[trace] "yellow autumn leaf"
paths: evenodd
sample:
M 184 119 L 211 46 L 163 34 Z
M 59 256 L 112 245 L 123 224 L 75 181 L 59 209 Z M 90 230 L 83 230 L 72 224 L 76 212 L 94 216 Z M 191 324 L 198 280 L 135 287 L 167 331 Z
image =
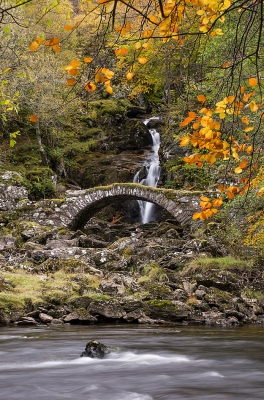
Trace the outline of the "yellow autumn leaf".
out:
M 187 145 L 189 142 L 190 138 L 187 136 L 180 138 L 180 146 L 182 146 L 182 147 Z
M 223 29 L 218 28 L 214 30 L 215 34 L 218 35 L 223 35 L 224 34 L 222 30 Z
M 258 106 L 255 101 L 251 101 L 249 104 L 249 106 L 252 112 L 256 112 L 258 110 Z
M 141 48 L 141 44 L 142 43 L 139 42 L 135 43 L 134 47 L 137 51 L 138 50 Z
M 128 72 L 126 76 L 127 80 L 132 80 L 133 76 L 134 78 L 134 73 L 132 72 Z
M 138 61 L 139 63 L 144 65 L 145 64 L 147 63 L 147 58 L 143 57 L 138 57 Z
M 108 79 L 110 79 L 114 76 L 114 72 L 106 68 L 102 68 L 101 71 Z
M 106 91 L 110 94 L 114 93 L 113 92 L 113 88 L 109 85 L 106 86 Z
M 252 126 L 250 127 L 248 127 L 244 129 L 244 132 L 248 132 L 254 130 L 254 127 Z
M 144 43 L 142 47 L 146 49 L 148 49 L 152 46 L 151 45 L 148 41 L 147 43 Z

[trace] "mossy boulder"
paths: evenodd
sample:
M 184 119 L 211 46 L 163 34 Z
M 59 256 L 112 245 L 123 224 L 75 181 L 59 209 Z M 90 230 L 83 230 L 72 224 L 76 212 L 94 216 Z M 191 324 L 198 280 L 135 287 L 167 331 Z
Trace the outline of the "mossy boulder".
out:
M 188 318 L 190 313 L 182 302 L 177 302 L 177 306 L 174 301 L 166 300 L 149 300 L 142 303 L 144 304 L 143 308 L 146 315 L 151 318 L 155 320 L 163 320 L 167 321 L 180 322 Z

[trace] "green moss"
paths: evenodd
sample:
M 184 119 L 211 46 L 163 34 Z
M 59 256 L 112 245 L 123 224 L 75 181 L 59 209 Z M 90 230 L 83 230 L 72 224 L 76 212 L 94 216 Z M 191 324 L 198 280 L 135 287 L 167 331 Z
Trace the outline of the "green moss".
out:
M 4 312 L 19 311 L 23 311 L 24 307 L 24 299 L 20 297 L 13 293 L 2 292 L 1 294 L 0 292 L 0 310 L 3 310 Z
M 114 300 L 111 296 L 99 293 L 87 293 L 86 295 L 93 300 L 97 301 L 106 300 L 110 300 L 114 301 L 115 299 Z
M 37 200 L 48 197 L 49 198 L 53 196 L 55 192 L 55 186 L 52 181 L 53 172 L 50 168 L 44 167 L 40 167 L 35 169 L 29 170 L 26 175 L 24 182 L 25 185 L 28 189 L 30 198 L 33 200 Z
M 82 317 L 85 318 L 90 316 L 90 314 L 85 308 L 81 307 L 79 309 L 78 307 L 75 311 Z
M 213 288 L 213 292 L 214 296 L 215 296 L 223 303 L 227 303 L 231 301 L 234 295 L 226 291 L 221 290 L 217 288 Z
M 153 299 L 158 299 L 165 300 L 171 297 L 171 291 L 166 285 L 158 283 L 154 283 L 146 282 L 147 283 L 143 283 L 144 289 L 147 290 L 150 295 Z
M 101 128 L 95 127 L 94 128 L 86 129 L 80 134 L 79 139 L 81 141 L 85 141 L 93 139 L 91 138 L 95 138 L 97 139 L 101 137 L 105 136 L 105 133 Z
M 242 294 L 243 295 L 247 298 L 251 299 L 264 300 L 264 292 L 250 289 L 247 289 L 243 291 Z
M 134 254 L 134 252 L 131 248 L 127 248 L 122 251 L 122 254 L 124 257 L 128 257 Z M 110 249 L 110 246 L 109 247 Z
M 64 203 L 66 199 L 65 198 L 61 198 L 57 199 L 52 198 L 52 200 L 51 198 L 52 202 L 59 206 Z
M 142 283 L 150 281 L 156 281 L 161 282 L 167 279 L 163 269 L 159 266 L 159 264 L 155 262 L 151 262 L 151 263 L 144 266 L 143 272 L 143 276 L 138 279 L 138 283 Z
M 163 308 L 169 308 L 178 309 L 171 301 L 167 300 L 150 300 L 145 303 L 152 307 Z
M 183 275 L 189 275 L 195 272 L 202 272 L 209 271 L 213 269 L 222 270 L 243 270 L 250 267 L 249 262 L 242 260 L 229 256 L 225 257 L 216 258 L 206 257 L 200 257 L 193 260 L 187 264 L 184 268 L 181 273 Z
M 44 301 L 50 303 L 54 305 L 64 305 L 66 304 L 68 299 L 69 299 L 69 295 L 66 293 L 62 291 L 58 290 L 54 290 L 54 291 L 47 293 L 44 295 L 42 297 Z
M 108 115 L 125 114 L 130 104 L 129 102 L 124 100 L 106 99 L 107 100 L 102 100 L 94 101 L 89 103 L 89 109 L 96 109 L 97 114 L 101 116 Z M 90 118 L 90 113 L 89 116 Z

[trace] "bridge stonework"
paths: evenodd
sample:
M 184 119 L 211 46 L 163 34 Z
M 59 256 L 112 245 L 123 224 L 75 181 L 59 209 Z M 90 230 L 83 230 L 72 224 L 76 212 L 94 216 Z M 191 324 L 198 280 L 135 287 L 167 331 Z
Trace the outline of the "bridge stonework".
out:
M 199 199 L 198 193 L 183 191 L 179 191 L 168 189 L 146 187 L 142 185 L 133 183 L 116 183 L 108 186 L 82 190 L 70 190 L 66 192 L 66 199 L 60 206 L 56 208 L 56 213 L 62 225 L 66 226 L 72 229 L 82 228 L 87 223 L 89 219 L 106 206 L 111 204 L 114 200 L 122 198 L 125 200 L 133 199 L 147 201 L 159 205 L 170 213 L 180 224 L 185 225 L 190 221 L 193 214 L 198 209 Z

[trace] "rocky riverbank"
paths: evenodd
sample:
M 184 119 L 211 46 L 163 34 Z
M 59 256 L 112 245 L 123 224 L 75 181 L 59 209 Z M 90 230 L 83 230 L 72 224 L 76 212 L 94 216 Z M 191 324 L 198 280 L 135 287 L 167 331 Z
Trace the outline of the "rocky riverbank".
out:
M 170 219 L 157 223 L 142 224 L 138 223 L 129 224 L 120 220 L 110 222 L 97 218 L 92 218 L 83 230 L 71 231 L 64 227 L 55 227 L 25 220 L 25 206 L 20 214 L 21 202 L 25 205 L 26 190 L 21 183 L 2 183 L 0 258 L 0 324 L 34 325 L 43 324 L 93 324 L 102 322 L 125 323 L 173 323 L 188 324 L 233 325 L 244 323 L 264 323 L 264 279 L 258 264 L 253 262 L 234 258 L 209 235 L 203 236 L 191 226 L 184 229 L 175 221 Z

